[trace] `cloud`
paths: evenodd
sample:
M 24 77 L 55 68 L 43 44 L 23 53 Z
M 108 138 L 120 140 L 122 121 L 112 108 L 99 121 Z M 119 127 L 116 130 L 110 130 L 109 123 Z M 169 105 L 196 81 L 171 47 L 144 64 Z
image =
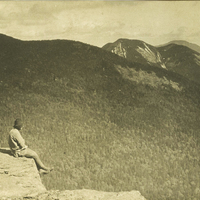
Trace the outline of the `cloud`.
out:
M 183 27 L 177 27 L 179 28 L 175 29 L 172 31 L 168 33 L 163 35 L 164 37 L 175 38 L 185 36 L 187 35 L 187 27 L 181 26 Z
M 197 37 L 200 31 L 199 21 L 200 15 L 199 11 L 200 7 L 200 2 L 180 2 L 172 1 L 173 2 L 158 1 L 74 1 L 0 1 L 0 25 L 2 32 L 11 36 L 21 39 L 69 39 L 81 41 L 102 46 L 105 42 L 109 42 L 122 37 L 132 39 L 141 39 L 150 43 L 156 43 L 172 39 L 194 38 L 198 39 Z

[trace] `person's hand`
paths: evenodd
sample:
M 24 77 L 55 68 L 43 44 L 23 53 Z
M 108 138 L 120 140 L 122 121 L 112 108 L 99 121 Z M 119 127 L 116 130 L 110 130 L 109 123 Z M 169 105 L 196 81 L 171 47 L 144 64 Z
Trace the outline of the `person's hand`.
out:
M 21 150 L 27 149 L 28 147 L 26 144 Z

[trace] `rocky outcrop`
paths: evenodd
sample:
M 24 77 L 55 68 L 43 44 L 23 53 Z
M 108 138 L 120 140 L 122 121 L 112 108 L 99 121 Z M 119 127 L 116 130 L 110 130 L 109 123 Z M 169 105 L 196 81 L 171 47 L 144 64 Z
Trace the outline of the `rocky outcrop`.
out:
M 122 47 L 122 43 L 119 42 L 111 51 L 111 52 L 116 54 L 122 57 L 126 58 L 127 57 L 126 54 L 126 49 Z
M 143 41 L 143 45 L 137 47 L 136 50 L 138 52 L 151 64 L 151 63 L 155 64 L 159 64 L 162 68 L 166 69 L 166 67 L 164 63 L 163 63 L 161 59 L 162 59 L 160 54 L 159 52 L 154 50 L 153 52 L 150 48 L 150 46 L 149 46 L 145 43 Z
M 122 192 L 107 192 L 91 190 L 83 189 L 81 190 L 68 190 L 62 191 L 54 190 L 48 191 L 46 192 L 33 197 L 34 196 L 29 195 L 24 197 L 20 197 L 6 198 L 0 199 L 3 200 L 23 200 L 27 199 L 36 200 L 146 200 L 138 191 Z
M 122 192 L 107 192 L 91 190 L 84 189 L 80 190 L 69 190 L 61 191 L 55 190 L 47 191 L 41 181 L 40 176 L 35 165 L 34 160 L 25 158 L 15 158 L 11 155 L 9 149 L 0 149 L 0 200 L 22 200 L 26 199 L 37 200 L 146 200 L 138 191 Z
M 35 200 L 54 200 L 52 199 L 61 200 L 145 200 L 145 199 L 138 191 L 122 192 L 107 192 L 91 190 L 83 189 L 81 190 L 74 190 L 56 191 L 49 191 L 41 195 L 38 195 Z
M 33 159 L 21 158 L 16 158 L 11 155 L 10 154 L 10 150 L 3 148 L 5 149 L 0 149 L 0 199 L 6 198 L 7 197 L 11 198 L 18 197 L 35 196 L 46 191 L 46 189 L 42 183 L 37 169 L 35 163 Z

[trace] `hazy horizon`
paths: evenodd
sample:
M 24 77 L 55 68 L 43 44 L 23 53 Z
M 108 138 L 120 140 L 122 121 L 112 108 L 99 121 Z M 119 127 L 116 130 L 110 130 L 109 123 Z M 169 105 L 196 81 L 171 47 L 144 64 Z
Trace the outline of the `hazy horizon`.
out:
M 135 39 L 142 40 L 152 45 L 161 45 L 169 42 L 173 40 L 185 40 L 195 44 L 200 45 L 200 40 L 199 36 L 200 30 L 199 22 L 200 14 L 200 3 L 196 1 L 123 1 L 64 1 L 0 1 L 0 33 L 22 40 L 44 40 L 61 39 L 74 40 L 101 47 L 107 43 L 113 42 L 120 38 Z

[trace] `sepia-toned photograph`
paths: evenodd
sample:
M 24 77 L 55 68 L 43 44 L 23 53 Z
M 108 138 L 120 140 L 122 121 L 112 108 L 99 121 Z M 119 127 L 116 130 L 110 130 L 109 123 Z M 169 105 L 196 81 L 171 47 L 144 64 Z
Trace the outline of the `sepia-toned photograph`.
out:
M 200 1 L 115 1 L 109 0 L 87 1 L 82 0 L 60 1 L 53 0 L 33 1 L 10 0 L 12 1 L 0 1 L 0 200 L 23 200 L 27 199 L 36 200 L 200 200 Z

